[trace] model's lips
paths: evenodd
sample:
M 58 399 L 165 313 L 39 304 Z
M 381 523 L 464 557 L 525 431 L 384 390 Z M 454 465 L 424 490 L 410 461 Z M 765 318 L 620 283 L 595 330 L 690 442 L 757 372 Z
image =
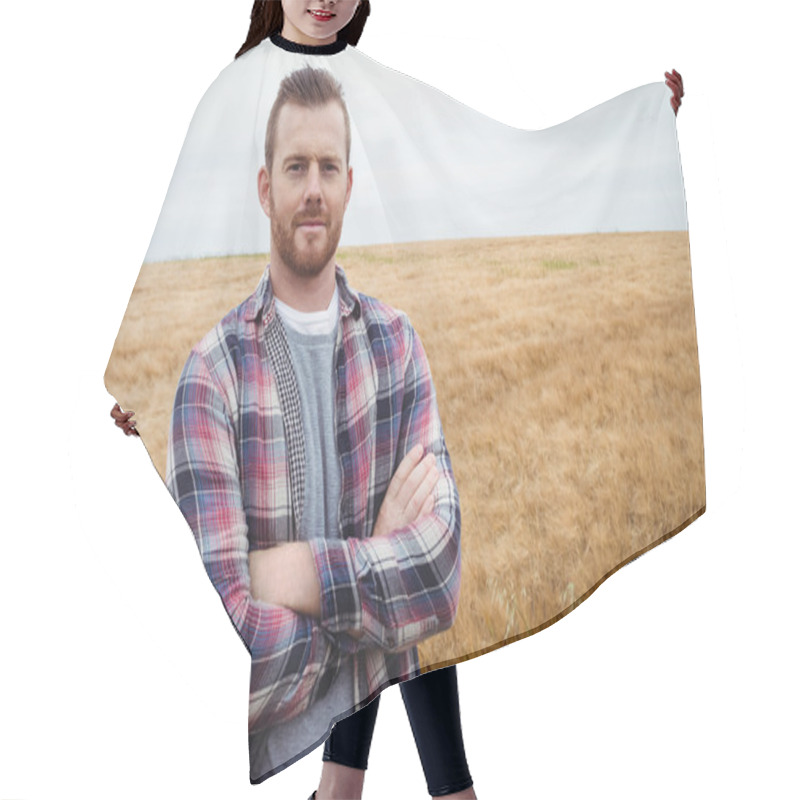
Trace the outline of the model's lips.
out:
M 297 222 L 297 227 L 302 228 L 308 228 L 313 229 L 326 227 L 325 221 L 320 219 L 310 219 Z
M 326 22 L 331 20 L 332 18 L 336 16 L 334 13 L 321 10 L 311 9 L 307 12 L 317 20 Z

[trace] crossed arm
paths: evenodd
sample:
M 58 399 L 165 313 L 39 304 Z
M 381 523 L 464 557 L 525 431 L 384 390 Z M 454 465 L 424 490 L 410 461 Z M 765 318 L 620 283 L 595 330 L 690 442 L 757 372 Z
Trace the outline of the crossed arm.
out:
M 290 542 L 268 549 L 253 551 L 248 555 L 252 597 L 262 602 L 284 607 L 319 620 L 321 613 L 321 587 L 312 550 L 307 542 Z M 424 455 L 423 447 L 417 443 L 404 458 L 393 476 L 382 504 L 373 532 L 372 537 L 387 536 L 431 513 L 434 507 L 434 490 L 438 476 L 435 458 L 432 453 Z
M 369 648 L 400 652 L 453 623 L 457 604 L 460 573 L 458 496 L 441 430 L 430 373 L 419 341 L 412 331 L 395 453 L 406 453 L 388 486 L 371 538 L 332 540 L 317 538 L 305 543 L 288 543 L 249 554 L 248 523 L 239 472 L 237 437 L 225 398 L 232 396 L 210 372 L 216 362 L 196 352 L 188 360 L 176 394 L 168 449 L 167 484 L 193 532 L 206 569 L 234 625 L 251 654 L 251 731 L 293 718 L 314 701 L 322 675 L 344 655 Z

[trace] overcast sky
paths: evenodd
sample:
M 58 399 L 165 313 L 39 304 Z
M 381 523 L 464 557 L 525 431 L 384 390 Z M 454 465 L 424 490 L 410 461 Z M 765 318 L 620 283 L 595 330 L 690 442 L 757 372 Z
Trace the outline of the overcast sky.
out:
M 226 68 L 206 93 L 192 120 L 146 260 L 153 261 L 268 251 L 269 223 L 257 201 L 256 174 L 263 161 L 264 137 L 268 115 L 282 77 L 308 63 L 331 70 L 343 85 L 353 132 L 354 188 L 342 235 L 342 245 L 496 236 L 686 229 L 686 213 L 674 118 L 663 82 L 632 89 L 563 123 L 538 131 L 523 131 L 493 120 L 421 82 L 386 67 L 351 48 L 341 54 L 311 57 L 287 52 L 267 41 Z

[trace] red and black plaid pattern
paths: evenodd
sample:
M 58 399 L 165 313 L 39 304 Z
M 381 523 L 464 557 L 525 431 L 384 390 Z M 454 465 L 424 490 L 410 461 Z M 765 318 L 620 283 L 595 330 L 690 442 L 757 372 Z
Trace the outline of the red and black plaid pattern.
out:
M 460 587 L 460 507 L 450 460 L 443 436 L 430 369 L 420 341 L 405 314 L 349 289 L 343 272 L 337 266 L 341 319 L 337 341 L 335 420 L 342 480 L 338 539 L 309 539 L 322 587 L 320 620 L 254 600 L 250 595 L 248 552 L 295 539 L 303 503 L 302 485 L 306 461 L 297 389 L 284 332 L 276 314 L 268 268 L 255 293 L 230 313 L 191 351 L 177 388 L 170 432 L 167 471 L 167 485 L 194 533 L 205 567 L 232 621 L 251 654 L 250 721 L 251 734 L 302 713 L 327 686 L 332 671 L 345 661 L 354 665 L 354 697 L 361 706 L 392 681 L 413 677 L 419 671 L 415 643 L 453 624 Z M 392 475 L 405 453 L 418 443 L 436 455 L 440 475 L 432 514 L 385 537 L 370 538 L 376 517 Z

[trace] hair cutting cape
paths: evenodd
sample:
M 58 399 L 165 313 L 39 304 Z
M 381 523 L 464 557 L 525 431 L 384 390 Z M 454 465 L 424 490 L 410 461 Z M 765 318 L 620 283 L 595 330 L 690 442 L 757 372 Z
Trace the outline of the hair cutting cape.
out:
M 251 617 L 225 606 L 253 658 L 250 725 L 251 781 L 260 782 L 322 742 L 333 723 L 400 678 L 467 659 L 536 632 L 567 614 L 617 569 L 685 527 L 706 509 L 701 404 L 686 216 L 674 115 L 662 83 L 636 88 L 553 128 L 521 131 L 492 120 L 422 83 L 382 66 L 348 45 L 302 48 L 273 36 L 228 66 L 203 96 L 190 127 L 106 373 L 106 386 L 125 408 L 135 409 L 141 436 L 163 478 L 166 474 L 168 439 L 179 378 L 192 348 L 230 311 L 255 291 L 269 261 L 270 226 L 256 196 L 267 120 L 282 77 L 307 65 L 331 71 L 341 84 L 351 120 L 354 185 L 336 257 L 351 288 L 406 313 L 426 352 L 460 503 L 460 582 L 448 586 L 456 617 L 441 627 L 418 624 L 403 658 L 372 633 L 332 631 L 322 622 L 240 598 L 250 611 L 281 618 L 254 651 Z M 394 590 L 367 559 L 351 576 L 356 597 L 366 610 L 376 599 L 358 594 Z M 342 670 L 353 674 L 341 708 L 326 697 L 327 687 Z M 215 552 L 199 549 L 219 593 L 226 599 Z M 247 540 L 231 558 L 247 594 Z M 393 605 L 383 616 L 390 627 L 400 615 Z M 403 585 L 409 603 L 426 594 Z

